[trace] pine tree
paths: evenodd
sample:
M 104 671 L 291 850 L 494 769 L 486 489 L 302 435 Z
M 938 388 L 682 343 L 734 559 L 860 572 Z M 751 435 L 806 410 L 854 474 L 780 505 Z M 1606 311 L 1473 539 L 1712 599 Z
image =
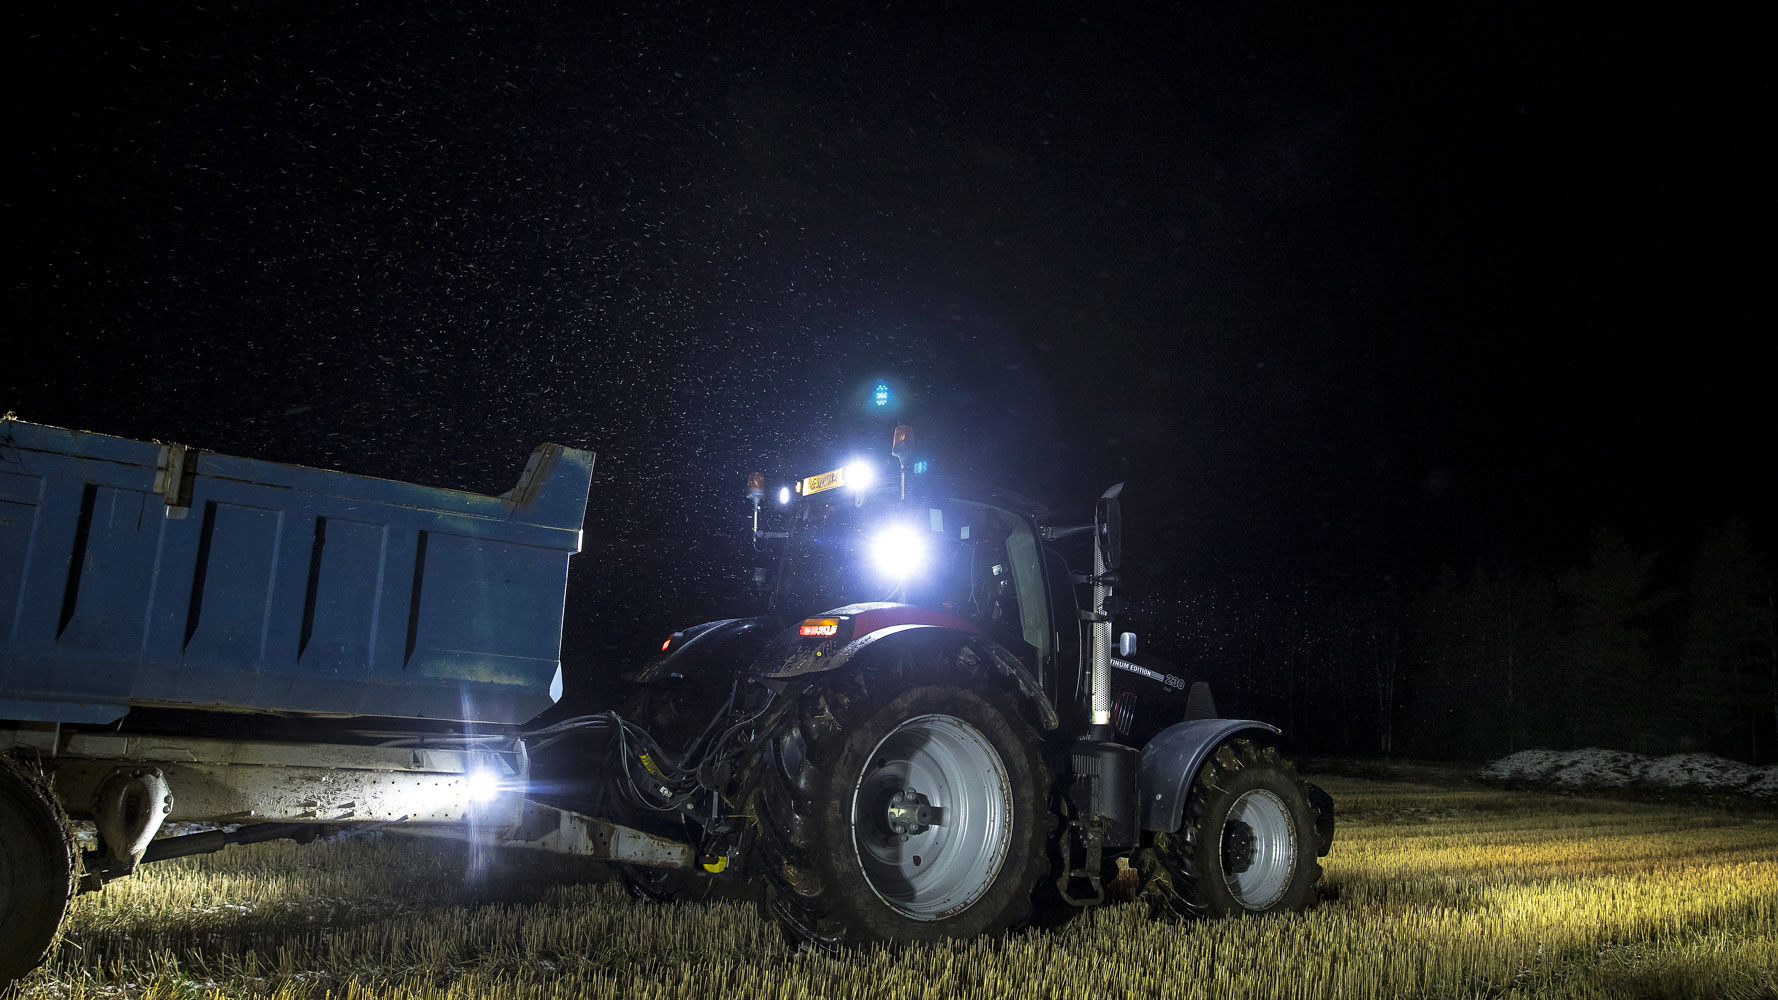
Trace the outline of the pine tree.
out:
M 1570 746 L 1605 746 L 1644 751 L 1664 750 L 1660 717 L 1666 713 L 1666 700 L 1657 688 L 1648 625 L 1649 616 L 1664 599 L 1652 591 L 1650 573 L 1657 556 L 1636 552 L 1620 534 L 1606 527 L 1593 531 L 1587 563 L 1564 574 L 1560 586 L 1571 615 L 1560 682 Z
M 1707 530 L 1698 548 L 1687 592 L 1687 621 L 1682 674 L 1678 682 L 1689 742 L 1727 754 L 1759 759 L 1759 735 L 1763 725 L 1766 663 L 1763 648 L 1768 628 L 1765 571 L 1749 540 L 1745 523 L 1735 521 Z

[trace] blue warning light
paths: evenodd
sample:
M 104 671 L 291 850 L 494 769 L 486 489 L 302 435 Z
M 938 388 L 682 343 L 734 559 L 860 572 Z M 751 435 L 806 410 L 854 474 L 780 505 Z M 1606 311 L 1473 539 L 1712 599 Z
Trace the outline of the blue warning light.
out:
M 924 474 L 928 469 L 928 461 L 923 459 L 914 462 L 912 466 L 912 471 L 917 474 Z
M 890 393 L 889 386 L 883 382 L 878 382 L 874 388 L 873 401 L 875 406 L 880 407 L 886 407 L 890 400 Z

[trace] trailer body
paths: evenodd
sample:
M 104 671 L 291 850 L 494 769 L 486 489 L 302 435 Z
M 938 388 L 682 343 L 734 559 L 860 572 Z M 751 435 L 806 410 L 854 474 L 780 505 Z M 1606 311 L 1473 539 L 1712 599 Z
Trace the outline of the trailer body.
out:
M 0 418 L 0 987 L 35 966 L 51 946 L 73 885 L 92 890 L 144 863 L 275 838 L 307 839 L 343 825 L 386 824 L 391 830 L 676 867 L 693 863 L 691 848 L 529 800 L 529 757 L 519 727 L 556 702 L 562 692 L 561 639 L 569 557 L 578 552 L 594 455 L 550 443 L 536 448 L 512 491 L 486 496 L 28 423 Z M 69 821 L 93 821 L 100 847 L 76 856 Z M 168 821 L 212 828 L 159 837 Z
M 579 549 L 593 455 L 553 444 L 536 448 L 514 490 L 492 497 L 8 420 L 0 422 L 0 719 L 57 723 L 110 723 L 141 706 L 194 708 L 226 712 L 458 721 L 494 725 L 523 723 L 554 703 L 561 693 L 560 641 L 568 558 Z

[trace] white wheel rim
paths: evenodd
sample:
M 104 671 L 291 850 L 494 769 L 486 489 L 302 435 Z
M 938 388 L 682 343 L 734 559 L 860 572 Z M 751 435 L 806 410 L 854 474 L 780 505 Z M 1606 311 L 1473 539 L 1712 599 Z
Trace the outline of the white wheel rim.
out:
M 1285 803 L 1277 794 L 1265 789 L 1252 789 L 1237 798 L 1228 812 L 1219 840 L 1219 856 L 1222 860 L 1224 880 L 1233 898 L 1249 911 L 1264 911 L 1283 899 L 1293 879 L 1297 856 L 1297 831 Z M 1251 840 L 1250 858 L 1240 871 L 1228 871 L 1230 851 L 1242 852 L 1249 836 Z
M 855 787 L 851 814 L 855 852 L 866 881 L 877 896 L 902 915 L 921 921 L 941 920 L 969 908 L 988 891 L 1004 866 L 1010 847 L 1013 810 L 1011 782 L 999 753 L 979 730 L 954 716 L 933 714 L 907 719 L 873 749 Z M 944 813 L 941 822 L 904 835 L 889 830 L 881 804 L 897 791 L 911 788 Z

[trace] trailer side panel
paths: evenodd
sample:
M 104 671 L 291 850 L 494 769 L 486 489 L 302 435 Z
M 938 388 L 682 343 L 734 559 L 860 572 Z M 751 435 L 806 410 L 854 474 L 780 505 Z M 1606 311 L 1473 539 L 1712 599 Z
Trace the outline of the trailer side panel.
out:
M 568 557 L 578 551 L 593 455 L 550 444 L 536 449 L 517 487 L 497 498 L 73 431 L 9 419 L 0 422 L 0 719 L 72 723 L 114 721 L 136 704 L 232 711 L 522 723 L 553 703 L 560 692 L 560 641 Z

